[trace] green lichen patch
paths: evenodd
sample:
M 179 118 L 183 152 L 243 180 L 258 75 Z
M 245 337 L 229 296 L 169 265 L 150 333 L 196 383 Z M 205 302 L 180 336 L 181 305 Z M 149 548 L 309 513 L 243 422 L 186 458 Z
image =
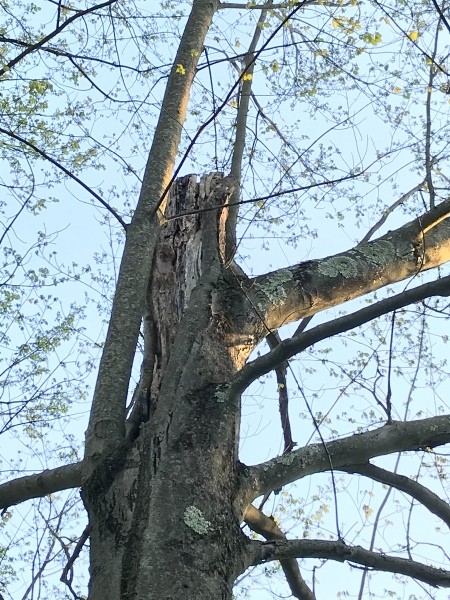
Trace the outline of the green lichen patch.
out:
M 215 398 L 218 403 L 223 403 L 228 399 L 229 385 L 225 384 L 221 384 L 217 386 L 216 391 L 214 395 Z
M 338 256 L 336 257 L 332 257 L 325 259 L 319 263 L 318 268 L 319 273 L 326 276 L 333 277 L 342 276 L 346 278 L 356 277 L 358 274 L 357 263 L 357 259 L 343 256 Z
M 197 507 L 193 506 L 189 506 L 185 509 L 184 516 L 184 521 L 187 526 L 191 529 L 197 533 L 201 535 L 205 535 L 211 528 L 211 523 L 203 517 L 202 513 Z
M 287 466 L 292 464 L 293 463 L 295 459 L 295 455 L 291 453 L 287 453 L 280 457 L 279 460 L 282 464 Z
M 381 240 L 370 244 L 365 244 L 357 248 L 358 252 L 364 256 L 367 261 L 377 266 L 384 266 L 390 264 L 395 258 L 395 250 L 391 242 L 385 240 Z
M 286 298 L 287 294 L 284 285 L 294 278 L 291 271 L 287 269 L 283 269 L 271 274 L 268 279 L 264 280 L 264 282 L 258 283 L 257 286 L 270 302 L 271 303 L 276 305 L 281 303 Z

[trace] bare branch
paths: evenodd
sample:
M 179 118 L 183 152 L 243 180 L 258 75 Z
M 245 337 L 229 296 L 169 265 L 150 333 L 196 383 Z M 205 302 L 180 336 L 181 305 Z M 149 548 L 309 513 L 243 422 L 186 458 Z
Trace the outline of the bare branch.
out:
M 431 296 L 450 296 L 450 276 L 437 280 L 400 293 L 394 296 L 390 297 L 352 313 L 317 326 L 303 333 L 295 333 L 293 337 L 282 341 L 278 346 L 266 354 L 246 364 L 238 373 L 235 378 L 234 384 L 240 392 L 244 391 L 253 381 L 272 370 L 279 364 L 318 342 L 361 325 L 378 317 Z
M 277 525 L 273 519 L 269 517 L 252 505 L 250 504 L 247 508 L 244 515 L 244 520 L 249 527 L 255 532 L 261 535 L 267 540 L 282 540 L 286 541 L 286 536 Z M 290 559 L 281 560 L 280 563 L 291 591 L 292 595 L 300 600 L 316 600 L 316 596 L 306 583 L 301 575 L 296 558 L 288 558 Z
M 330 467 L 330 458 L 333 469 L 345 470 L 346 466 L 355 465 L 355 460 L 365 463 L 372 458 L 402 451 L 417 451 L 450 443 L 450 415 L 446 415 L 407 422 L 394 421 L 371 431 L 327 442 L 325 448 L 323 443 L 313 444 L 255 466 L 244 467 L 241 481 L 243 497 L 248 505 L 257 497 L 292 482 L 313 474 L 328 471 Z
M 60 170 L 67 176 L 78 184 L 91 195 L 114 216 L 124 229 L 126 229 L 127 225 L 119 214 L 91 188 L 59 162 L 54 159 L 50 155 L 28 140 L 10 131 L 0 128 L 0 132 L 12 138 L 22 144 L 30 148 L 40 156 L 52 164 L 58 169 Z
M 283 454 L 291 451 L 295 445 L 292 438 L 288 407 L 289 405 L 289 399 L 287 387 L 287 377 L 286 377 L 288 362 L 284 362 L 275 366 L 275 371 L 278 389 L 280 418 L 284 441 L 284 445 Z M 267 341 L 271 350 L 277 347 L 281 340 L 278 333 L 270 333 L 266 338 Z
M 450 33 L 450 24 L 441 8 L 438 4 L 436 0 L 432 0 L 432 2 L 442 21 L 445 25 L 449 33 Z
M 276 35 L 294 15 L 306 3 L 301 3 L 292 9 L 279 26 L 275 29 L 264 43 L 254 55 L 253 59 L 248 61 L 237 80 L 229 90 L 222 102 L 208 119 L 200 126 L 195 134 L 192 138 L 184 154 L 166 187 L 160 199 L 160 204 L 164 201 L 171 186 L 180 172 L 183 165 L 190 154 L 192 149 L 203 131 L 213 122 L 228 103 L 238 87 L 244 79 L 251 66 L 269 45 Z
M 36 51 L 49 41 L 55 37 L 63 30 L 75 20 L 102 8 L 109 6 L 118 1 L 116 0 L 107 0 L 107 1 L 78 12 L 75 14 L 68 18 L 60 25 L 49 34 L 41 39 L 35 44 L 29 46 L 2 68 L 0 68 L 0 77 L 9 71 L 24 58 L 31 53 Z
M 432 60 L 429 66 L 429 75 L 426 100 L 425 113 L 425 166 L 427 190 L 429 195 L 431 209 L 435 208 L 435 200 L 436 196 L 432 174 L 434 159 L 431 153 L 432 123 L 431 103 L 434 81 L 438 72 L 435 67 L 436 60 L 438 49 L 439 34 L 441 26 L 441 18 L 439 18 L 436 27 L 434 39 L 434 45 L 431 57 Z
M 239 200 L 242 168 L 242 161 L 245 148 L 247 124 L 249 111 L 249 103 L 252 91 L 253 78 L 256 59 L 255 50 L 261 35 L 268 11 L 267 9 L 262 9 L 254 30 L 253 37 L 249 46 L 247 53 L 243 59 L 245 76 L 241 78 L 240 87 L 240 92 L 238 98 L 238 107 L 233 148 L 230 174 L 238 183 L 235 190 L 229 200 L 231 205 L 228 209 L 227 229 L 225 258 L 227 263 L 232 260 L 236 250 L 236 229 L 238 214 L 238 204 L 235 203 Z
M 371 464 L 362 464 L 350 465 L 340 470 L 350 473 L 363 475 L 377 481 L 388 485 L 408 494 L 417 500 L 431 512 L 436 515 L 445 522 L 450 529 L 450 505 L 441 499 L 434 493 L 426 487 L 408 477 L 391 472 Z
M 5 509 L 12 505 L 20 503 L 30 499 L 44 496 L 56 492 L 67 489 L 75 488 L 81 486 L 81 479 L 82 461 L 81 461 L 31 475 L 14 479 L 0 485 L 0 508 Z
M 420 183 L 404 194 L 390 205 L 383 213 L 381 217 L 369 230 L 361 240 L 360 244 L 366 243 L 371 239 L 375 232 L 379 230 L 386 221 L 390 214 L 399 206 L 405 202 L 415 193 L 421 190 L 425 184 L 425 180 Z
M 186 216 L 219 210 L 227 206 L 237 206 L 261 202 L 285 195 L 292 194 L 296 192 L 310 190 L 314 188 L 327 187 L 333 186 L 343 182 L 356 179 L 364 175 L 371 165 L 370 164 L 367 168 L 357 173 L 350 173 L 350 174 L 336 179 L 323 181 L 302 186 L 287 189 L 272 193 L 264 196 L 223 204 L 180 212 L 168 218 L 168 221 L 182 218 Z
M 73 573 L 73 566 L 75 562 L 79 556 L 85 544 L 89 538 L 91 527 L 89 523 L 83 531 L 80 537 L 77 542 L 75 548 L 70 556 L 66 548 L 66 555 L 68 559 L 67 563 L 64 568 L 61 576 L 60 581 L 64 583 L 69 589 L 75 598 L 75 595 L 72 587 Z
M 381 553 L 369 551 L 359 546 L 349 546 L 341 541 L 308 540 L 276 541 L 263 543 L 255 541 L 251 542 L 253 549 L 253 565 L 273 560 L 282 560 L 290 557 L 305 558 L 314 558 L 329 559 L 340 562 L 352 562 L 375 570 L 405 575 L 417 579 L 434 587 L 450 587 L 450 572 L 407 559 L 394 557 Z
M 243 3 L 229 2 L 231 3 L 224 2 L 219 3 L 219 10 L 228 9 L 255 10 L 253 9 L 284 9 L 292 7 L 292 2 L 287 2 L 275 4 L 268 3 L 260 4 Z M 323 5 L 323 2 L 319 0 L 303 0 L 305 1 L 297 3 L 302 7 L 306 6 Z M 337 7 L 341 8 L 349 5 L 349 3 L 340 3 L 327 2 L 326 7 Z

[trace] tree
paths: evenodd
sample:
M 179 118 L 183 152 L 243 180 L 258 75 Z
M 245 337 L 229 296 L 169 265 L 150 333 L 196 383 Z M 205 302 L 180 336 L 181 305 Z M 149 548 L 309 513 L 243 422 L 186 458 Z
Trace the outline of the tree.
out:
M 88 127 L 88 110 L 70 96 L 63 111 L 54 92 L 70 82 L 79 90 L 85 85 L 113 107 L 125 92 L 131 111 L 144 119 L 154 107 L 144 99 L 141 106 L 124 73 L 156 79 L 158 50 L 150 51 L 161 31 L 144 7 L 110 0 L 81 9 L 56 3 L 51 21 L 46 11 L 33 34 L 26 18 L 19 25 L 5 2 L 0 5 L 16 35 L 1 33 L 5 47 L 1 72 L 9 100 L 3 106 L 9 123 L 1 128 L 4 158 L 10 161 L 12 177 L 3 184 L 19 198 L 22 207 L 38 210 L 49 202 L 37 183 L 28 181 L 27 161 L 33 174 L 45 163 L 47 183 L 58 172 L 91 195 L 126 232 L 106 338 L 102 349 L 82 460 L 7 481 L 0 486 L 1 506 L 5 507 L 78 486 L 90 522 L 81 543 L 89 538 L 90 566 L 89 599 L 231 598 L 234 581 L 250 567 L 279 560 L 294 597 L 312 599 L 317 593 L 300 572 L 296 558 L 321 558 L 401 575 L 435 587 L 450 587 L 450 571 L 416 559 L 410 546 L 399 557 L 347 540 L 338 517 L 331 539 L 289 539 L 263 509 L 268 496 L 291 483 L 321 473 L 330 473 L 337 496 L 336 472 L 360 475 L 405 493 L 450 525 L 449 504 L 416 478 L 382 467 L 377 457 L 414 452 L 421 460 L 450 442 L 449 415 L 437 407 L 434 415 L 402 419 L 390 388 L 395 353 L 391 336 L 388 366 L 374 351 L 363 365 L 375 364 L 376 376 L 366 381 L 349 368 L 345 376 L 373 396 L 370 422 L 346 435 L 325 432 L 326 420 L 309 409 L 308 417 L 316 431 L 316 441 L 296 448 L 288 414 L 287 376 L 292 359 L 318 343 L 389 315 L 393 333 L 414 318 L 401 310 L 416 304 L 421 316 L 448 318 L 449 277 L 438 273 L 422 281 L 422 275 L 450 260 L 450 204 L 447 175 L 447 118 L 445 37 L 450 31 L 446 3 L 292 2 L 258 5 L 196 0 L 179 8 L 165 3 L 166 23 L 184 29 L 170 67 L 151 145 L 144 135 L 139 141 L 148 155 L 137 201 L 118 209 L 92 181 L 104 161 L 115 159 L 129 175 L 139 171 L 118 147 L 98 140 Z M 238 255 L 246 218 L 276 228 L 281 206 L 290 231 L 295 216 L 300 226 L 292 231 L 292 241 L 313 237 L 316 224 L 307 221 L 314 202 L 326 204 L 338 223 L 345 214 L 364 227 L 364 213 L 379 214 L 362 241 L 332 255 L 322 246 L 320 256 L 308 259 L 291 245 L 291 265 L 252 277 Z M 276 371 L 285 451 L 259 464 L 247 465 L 239 460 L 241 398 L 250 385 L 272 371 Z M 275 122 L 273 115 L 286 110 L 283 95 L 313 112 L 326 114 L 332 133 L 347 125 L 355 133 L 363 92 L 394 137 L 387 146 L 361 152 L 354 138 L 354 159 L 332 144 L 320 146 L 321 133 L 310 146 L 295 130 L 296 121 Z M 244 52 L 217 51 L 214 60 L 208 55 L 221 44 L 218 17 L 230 27 L 237 11 L 254 24 L 250 41 Z M 385 193 L 384 177 L 397 184 L 389 161 L 396 172 L 407 161 L 415 178 L 408 192 L 364 207 L 364 196 L 371 185 Z M 17 320 L 12 281 L 24 258 L 17 256 L 2 283 L 4 310 Z M 50 351 L 72 327 L 73 313 L 38 347 L 21 348 L 22 355 Z M 385 288 L 386 296 L 336 317 L 329 309 Z M 269 192 L 259 193 L 270 181 L 262 148 L 271 142 L 281 180 Z M 402 50 L 402 65 L 391 68 L 383 55 L 390 44 Z M 133 368 L 140 345 L 143 351 L 139 380 L 128 403 Z M 141 52 L 132 69 L 133 52 L 119 43 L 126 35 L 137 40 Z M 117 88 L 111 89 L 105 76 L 95 72 L 103 66 L 119 71 Z M 42 69 L 52 60 L 64 67 L 53 85 Z M 213 149 L 210 157 L 199 154 L 198 142 L 212 131 Z M 220 87 L 223 63 L 236 73 L 234 83 Z M 384 221 L 401 207 L 396 228 L 380 234 Z M 204 170 L 200 177 L 180 173 L 187 160 Z M 208 88 L 212 105 L 187 110 Z M 64 127 L 79 128 L 84 136 L 63 138 Z M 379 376 L 388 377 L 386 396 L 380 400 Z M 283 340 L 277 330 L 300 320 Z M 266 339 L 269 348 L 257 357 L 250 354 Z M 262 101 L 266 90 L 273 90 L 276 106 Z M 322 323 L 309 325 L 312 316 L 327 310 Z M 344 91 L 356 101 L 354 108 L 344 107 Z M 266 540 L 246 534 L 242 522 Z M 23 208 L 5 228 L 4 241 Z M 393 291 L 392 285 L 408 280 L 412 284 Z M 35 274 L 37 284 L 45 282 L 46 273 Z M 415 102 L 424 95 L 423 115 Z M 42 114 L 56 118 L 51 128 Z M 37 7 L 23 5 L 24 15 Z M 309 203 L 302 209 L 302 191 Z M 251 193 L 250 179 L 259 180 Z

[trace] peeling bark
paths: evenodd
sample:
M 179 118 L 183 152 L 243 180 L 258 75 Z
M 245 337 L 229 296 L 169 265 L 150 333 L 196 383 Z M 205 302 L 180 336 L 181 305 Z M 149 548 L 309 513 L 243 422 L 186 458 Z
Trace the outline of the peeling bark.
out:
M 224 264 L 226 240 L 226 220 L 219 210 L 167 221 L 161 228 L 149 281 L 145 319 L 145 349 L 137 402 L 145 403 L 132 409 L 130 434 L 114 454 L 97 467 L 83 488 L 83 499 L 89 508 L 91 524 L 91 581 L 90 598 L 135 599 L 188 597 L 228 599 L 235 579 L 244 567 L 245 537 L 241 534 L 239 516 L 234 507 L 237 478 L 237 444 L 240 409 L 240 396 L 222 398 L 224 385 L 244 363 L 249 351 L 234 343 L 237 339 L 236 322 L 223 320 L 224 307 L 230 308 L 231 289 Z M 222 205 L 233 183 L 216 172 L 197 182 L 195 175 L 182 178 L 172 188 L 165 217 L 176 214 L 181 209 Z

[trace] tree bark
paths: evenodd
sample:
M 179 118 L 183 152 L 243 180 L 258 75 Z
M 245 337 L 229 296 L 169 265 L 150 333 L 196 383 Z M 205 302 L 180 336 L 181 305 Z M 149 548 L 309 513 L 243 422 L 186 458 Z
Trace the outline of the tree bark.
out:
M 240 530 L 240 516 L 234 507 L 238 475 L 237 447 L 240 409 L 238 396 L 223 401 L 222 388 L 245 362 L 248 352 L 235 344 L 237 335 L 233 322 L 224 322 L 214 305 L 223 305 L 228 297 L 224 260 L 226 243 L 226 221 L 218 210 L 170 221 L 162 228 L 157 243 L 149 282 L 145 320 L 145 347 L 140 382 L 129 421 L 128 434 L 114 453 L 96 467 L 83 487 L 83 497 L 91 522 L 91 577 L 90 600 L 103 598 L 126 600 L 188 598 L 231 598 L 232 584 L 243 569 L 246 540 Z M 167 217 L 179 212 L 180 207 L 192 209 L 223 204 L 226 196 L 232 192 L 233 181 L 213 173 L 199 182 L 192 176 L 182 178 L 173 186 L 166 212 Z
M 143 310 L 145 296 L 155 245 L 159 232 L 158 210 L 164 206 L 168 183 L 172 174 L 184 123 L 190 91 L 205 39 L 218 6 L 218 0 L 194 0 L 167 84 L 158 122 L 149 154 L 139 199 L 131 224 L 127 228 L 127 237 L 122 258 L 109 326 L 100 364 L 86 438 L 84 471 L 87 478 L 97 462 L 108 452 L 113 452 L 122 441 L 124 433 L 123 415 Z

